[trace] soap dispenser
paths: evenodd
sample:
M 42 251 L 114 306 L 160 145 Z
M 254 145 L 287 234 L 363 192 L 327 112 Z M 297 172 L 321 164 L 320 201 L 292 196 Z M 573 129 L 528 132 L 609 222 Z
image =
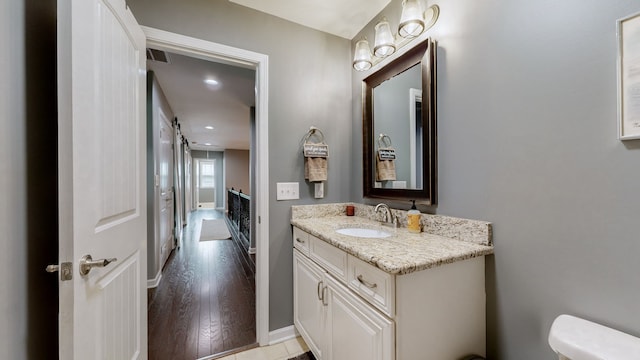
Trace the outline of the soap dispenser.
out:
M 421 226 L 420 222 L 421 218 L 421 214 L 419 210 L 418 211 L 415 204 L 415 200 L 412 200 L 413 203 L 411 209 L 407 212 L 408 218 L 408 231 L 414 233 L 420 233 L 421 231 Z

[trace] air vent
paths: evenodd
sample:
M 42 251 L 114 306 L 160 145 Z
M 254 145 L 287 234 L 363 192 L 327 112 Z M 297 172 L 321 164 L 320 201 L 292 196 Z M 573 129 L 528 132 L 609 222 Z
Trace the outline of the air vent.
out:
M 147 58 L 148 60 L 160 62 L 169 64 L 170 62 L 169 55 L 167 52 L 155 49 L 147 48 L 146 50 Z

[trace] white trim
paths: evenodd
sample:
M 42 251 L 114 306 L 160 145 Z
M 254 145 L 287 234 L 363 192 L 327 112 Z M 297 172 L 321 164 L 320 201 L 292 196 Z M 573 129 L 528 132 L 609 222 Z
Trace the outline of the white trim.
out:
M 269 346 L 274 344 L 283 342 L 300 336 L 299 332 L 297 330 L 294 325 L 282 328 L 269 332 Z
M 269 213 L 269 173 L 268 118 L 268 56 L 262 54 L 165 31 L 148 27 L 141 26 L 147 38 L 147 45 L 156 48 L 184 55 L 256 69 L 256 129 L 257 133 L 256 156 L 256 172 L 257 186 L 255 199 L 256 203 L 256 246 L 258 250 L 256 257 L 256 334 L 257 340 L 261 346 L 267 345 L 269 340 Z
M 410 88 L 409 91 L 409 113 L 410 111 L 409 120 L 409 134 L 410 144 L 409 148 L 410 160 L 410 178 L 409 189 L 416 189 L 417 182 L 416 165 L 416 154 L 418 150 L 416 147 L 417 140 L 416 142 L 416 102 L 422 102 L 422 89 Z
M 162 270 L 161 268 L 153 279 L 147 279 L 147 287 L 148 289 L 152 288 L 156 288 L 159 284 L 161 280 L 162 276 Z
M 248 250 L 248 254 L 256 254 L 256 248 L 254 247 L 250 247 Z

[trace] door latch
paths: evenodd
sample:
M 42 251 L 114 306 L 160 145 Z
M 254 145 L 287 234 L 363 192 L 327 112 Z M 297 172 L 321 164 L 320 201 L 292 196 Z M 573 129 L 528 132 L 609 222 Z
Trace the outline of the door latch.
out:
M 73 276 L 72 274 L 73 272 L 73 264 L 70 262 L 64 262 L 59 265 L 49 265 L 46 267 L 46 271 L 50 273 L 59 272 L 60 272 L 60 279 L 61 281 L 65 281 L 72 280 Z

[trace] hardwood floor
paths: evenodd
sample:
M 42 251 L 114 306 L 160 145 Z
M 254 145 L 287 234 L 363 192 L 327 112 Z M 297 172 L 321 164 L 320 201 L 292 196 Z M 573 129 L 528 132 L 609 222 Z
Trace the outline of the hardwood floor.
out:
M 217 240 L 200 242 L 198 238 L 202 219 L 224 218 L 223 213 L 217 210 L 199 210 L 191 213 L 181 248 L 173 251 L 163 270 L 161 282 L 157 288 L 148 290 L 149 360 L 191 360 L 222 353 L 228 354 L 230 350 L 247 347 L 256 343 L 255 308 L 255 266 L 243 252 L 241 246 L 234 240 Z

